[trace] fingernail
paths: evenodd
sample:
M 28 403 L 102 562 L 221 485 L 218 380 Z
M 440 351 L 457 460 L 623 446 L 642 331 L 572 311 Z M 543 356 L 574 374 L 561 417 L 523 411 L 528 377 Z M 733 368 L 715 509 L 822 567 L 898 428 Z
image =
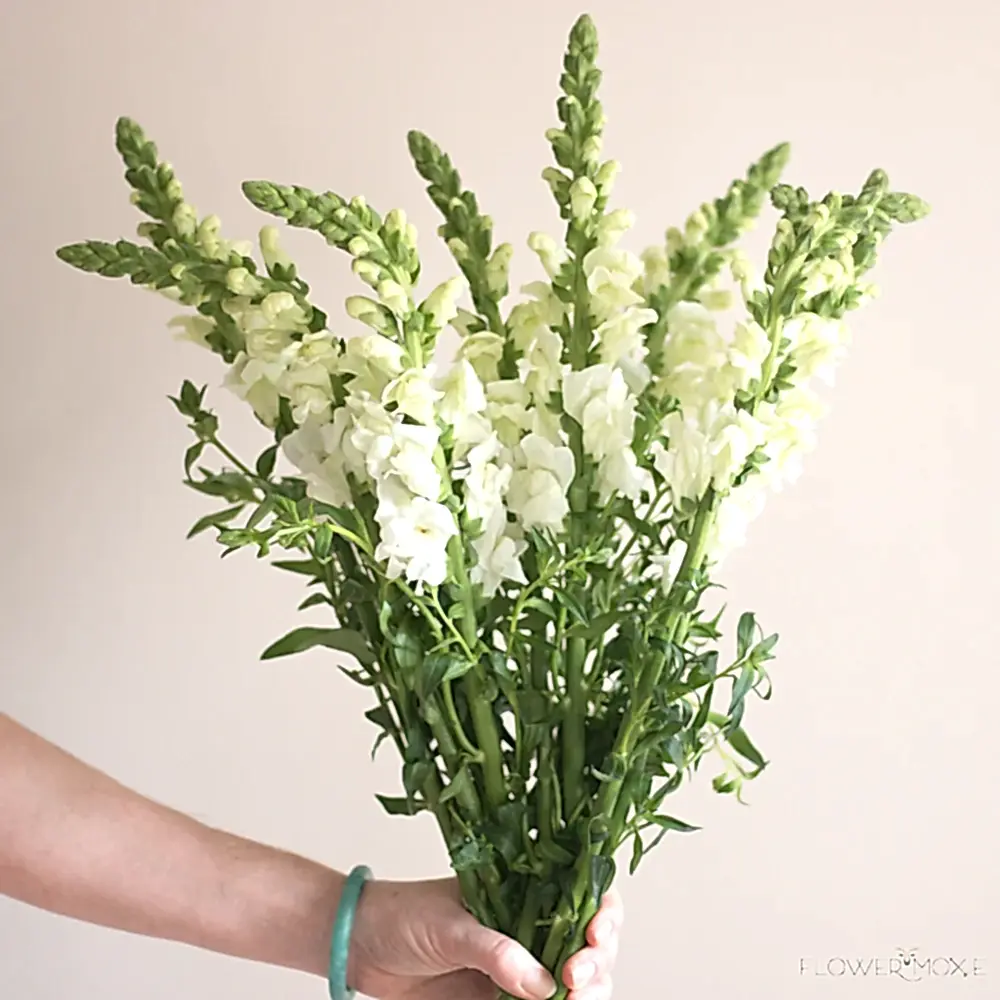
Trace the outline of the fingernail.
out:
M 587 985 L 594 977 L 596 969 L 593 963 L 585 960 L 573 966 L 571 977 L 573 989 L 578 989 Z
M 603 945 L 609 942 L 612 935 L 612 927 L 609 920 L 600 920 L 596 925 L 594 929 L 594 934 L 595 940 L 598 945 Z
M 536 966 L 526 971 L 522 978 L 523 992 L 541 1000 L 547 1000 L 556 993 L 556 983 L 552 976 L 541 966 Z

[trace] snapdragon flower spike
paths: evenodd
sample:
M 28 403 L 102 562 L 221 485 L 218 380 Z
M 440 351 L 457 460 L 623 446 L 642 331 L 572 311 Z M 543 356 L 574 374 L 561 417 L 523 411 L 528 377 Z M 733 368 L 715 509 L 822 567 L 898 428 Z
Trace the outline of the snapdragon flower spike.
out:
M 139 125 L 122 118 L 115 136 L 141 220 L 138 241 L 89 241 L 60 248 L 58 257 L 82 271 L 131 280 L 187 308 L 168 324 L 178 337 L 211 349 L 225 361 L 224 383 L 249 405 L 268 434 L 256 461 L 243 462 L 224 442 L 203 390 L 186 381 L 173 401 L 195 436 L 183 459 L 186 485 L 226 505 L 199 518 L 192 535 L 214 530 L 226 555 L 248 546 L 309 582 L 302 608 L 327 617 L 291 632 L 264 651 L 268 659 L 322 646 L 358 660 L 347 673 L 377 700 L 367 717 L 402 754 L 402 795 L 379 799 L 393 815 L 430 811 L 441 829 L 467 905 L 478 918 L 520 940 L 555 973 L 584 942 L 585 927 L 616 872 L 619 848 L 631 842 L 631 871 L 663 836 L 695 830 L 663 805 L 710 754 L 723 760 L 714 789 L 736 796 L 768 763 L 742 727 L 751 694 L 767 695 L 775 642 L 746 611 L 729 643 L 704 601 L 728 552 L 743 543 L 768 494 L 793 483 L 815 442 L 828 388 L 849 345 L 848 314 L 875 296 L 869 273 L 891 229 L 927 213 L 920 198 L 892 190 L 883 171 L 873 171 L 855 196 L 831 192 L 821 199 L 779 180 L 789 147 L 772 147 L 719 197 L 706 201 L 640 256 L 626 247 L 635 216 L 609 204 L 618 163 L 604 157 L 596 30 L 586 15 L 572 27 L 559 83 L 558 124 L 546 133 L 555 162 L 544 171 L 566 225 L 563 240 L 536 231 L 527 239 L 541 272 L 508 307 L 512 246 L 493 243 L 493 224 L 439 145 L 415 131 L 408 144 L 460 273 L 421 291 L 417 235 L 403 209 L 380 215 L 364 199 L 250 180 L 243 192 L 262 211 L 319 234 L 347 255 L 364 291 L 344 303 L 353 336 L 335 334 L 271 225 L 260 231 L 259 248 L 224 236 L 217 216 L 200 216 Z M 737 244 L 769 200 L 780 214 L 766 260 L 757 272 Z M 454 358 L 444 358 L 437 341 L 448 325 L 460 334 Z

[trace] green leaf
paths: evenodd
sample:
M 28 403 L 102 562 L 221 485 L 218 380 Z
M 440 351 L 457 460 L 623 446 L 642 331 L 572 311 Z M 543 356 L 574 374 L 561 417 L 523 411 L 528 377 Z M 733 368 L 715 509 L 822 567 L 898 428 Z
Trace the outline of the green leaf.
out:
M 492 847 L 488 842 L 482 839 L 467 840 L 453 848 L 450 853 L 452 868 L 457 872 L 477 869 L 489 862 L 492 854 Z
M 393 718 L 387 707 L 383 705 L 379 705 L 368 710 L 364 714 L 365 718 L 377 726 L 383 729 L 388 729 L 394 727 L 395 723 Z
M 256 469 L 258 476 L 263 479 L 269 479 L 274 470 L 277 456 L 278 445 L 273 445 L 261 453 L 256 462 Z
M 767 765 L 767 761 L 756 747 L 742 728 L 737 728 L 727 734 L 727 740 L 734 750 L 761 770 Z
M 329 523 L 323 522 L 316 530 L 314 538 L 314 550 L 317 559 L 326 561 L 329 557 L 331 552 L 334 535 L 333 529 Z
M 295 629 L 268 647 L 261 655 L 261 659 L 265 660 L 293 654 L 318 646 L 322 646 L 351 654 L 363 665 L 372 665 L 375 661 L 375 657 L 367 642 L 361 634 L 352 630 L 310 627 L 306 626 Z
M 331 604 L 330 600 L 325 593 L 317 592 L 307 597 L 299 605 L 297 610 L 303 610 L 321 604 Z
M 443 651 L 427 655 L 420 664 L 416 680 L 416 689 L 420 698 L 428 699 L 444 681 L 459 678 L 469 671 L 473 665 L 468 658 L 452 652 Z
M 349 678 L 360 685 L 366 687 L 374 687 L 376 683 L 375 679 L 363 671 L 355 669 L 347 668 L 338 664 L 338 668 Z
M 535 725 L 543 725 L 553 722 L 553 709 L 550 699 L 540 691 L 526 689 L 518 691 L 517 698 L 517 707 L 521 723 L 526 726 Z
M 393 797 L 376 794 L 376 798 L 389 815 L 401 815 L 412 816 L 427 808 L 426 804 L 421 801 L 403 797 Z
M 697 831 L 702 828 L 689 824 L 672 816 L 661 814 L 657 814 L 647 818 L 651 823 L 666 831 L 674 831 L 687 833 Z
M 194 537 L 211 527 L 220 527 L 233 519 L 243 508 L 244 504 L 239 504 L 207 515 L 196 521 L 189 531 L 186 537 L 189 539 Z
M 747 665 L 742 670 L 739 676 L 734 683 L 729 707 L 727 715 L 733 715 L 737 707 L 741 705 L 747 693 L 751 688 L 755 674 L 753 666 Z
M 185 476 L 190 478 L 191 474 L 191 470 L 201 455 L 205 447 L 206 442 L 202 441 L 197 441 L 186 450 L 184 458 L 184 466 Z
M 600 855 L 591 857 L 590 874 L 590 888 L 591 898 L 594 904 L 598 905 L 609 888 L 614 877 L 615 865 L 613 859 Z
M 401 670 L 408 672 L 414 672 L 418 670 L 423 659 L 423 650 L 419 641 L 411 631 L 405 627 L 400 629 L 390 637 L 390 645 L 397 663 Z
M 742 659 L 747 653 L 753 644 L 756 625 L 755 615 L 751 612 L 744 612 L 740 617 L 737 628 L 737 658 Z
M 472 779 L 466 766 L 463 766 L 451 781 L 444 789 L 439 798 L 439 803 L 443 804 L 464 793 L 470 790 L 474 790 Z
M 750 659 L 755 663 L 759 664 L 774 658 L 772 651 L 776 645 L 779 637 L 777 633 L 773 633 L 763 639 L 753 647 L 750 653 Z
M 305 559 L 301 560 L 278 560 L 271 563 L 275 567 L 286 571 L 302 575 L 322 577 L 323 573 L 323 567 L 313 559 Z
M 644 846 L 643 841 L 640 835 L 636 833 L 633 838 L 633 843 L 632 854 L 629 869 L 629 875 L 634 874 L 640 863 L 644 853 Z

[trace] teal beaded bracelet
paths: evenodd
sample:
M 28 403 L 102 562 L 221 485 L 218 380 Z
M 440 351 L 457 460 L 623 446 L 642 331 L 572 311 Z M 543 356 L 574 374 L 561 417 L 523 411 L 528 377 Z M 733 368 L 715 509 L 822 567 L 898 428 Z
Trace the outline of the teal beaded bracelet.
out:
M 348 988 L 346 980 L 350 942 L 355 913 L 362 890 L 372 874 L 367 866 L 357 866 L 349 874 L 343 888 L 336 915 L 331 939 L 330 960 L 328 972 L 329 993 L 331 1000 L 352 1000 L 355 994 L 354 990 Z

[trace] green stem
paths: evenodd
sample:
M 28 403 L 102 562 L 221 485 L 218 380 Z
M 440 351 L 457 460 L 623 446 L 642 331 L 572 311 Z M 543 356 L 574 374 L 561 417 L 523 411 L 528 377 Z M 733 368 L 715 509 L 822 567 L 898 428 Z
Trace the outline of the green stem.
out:
M 566 678 L 567 710 L 561 726 L 563 782 L 565 820 L 568 824 L 584 799 L 585 735 L 585 722 L 587 707 L 587 691 L 584 678 L 584 665 L 587 653 L 586 644 L 583 638 L 574 636 L 569 639 L 566 662 Z

